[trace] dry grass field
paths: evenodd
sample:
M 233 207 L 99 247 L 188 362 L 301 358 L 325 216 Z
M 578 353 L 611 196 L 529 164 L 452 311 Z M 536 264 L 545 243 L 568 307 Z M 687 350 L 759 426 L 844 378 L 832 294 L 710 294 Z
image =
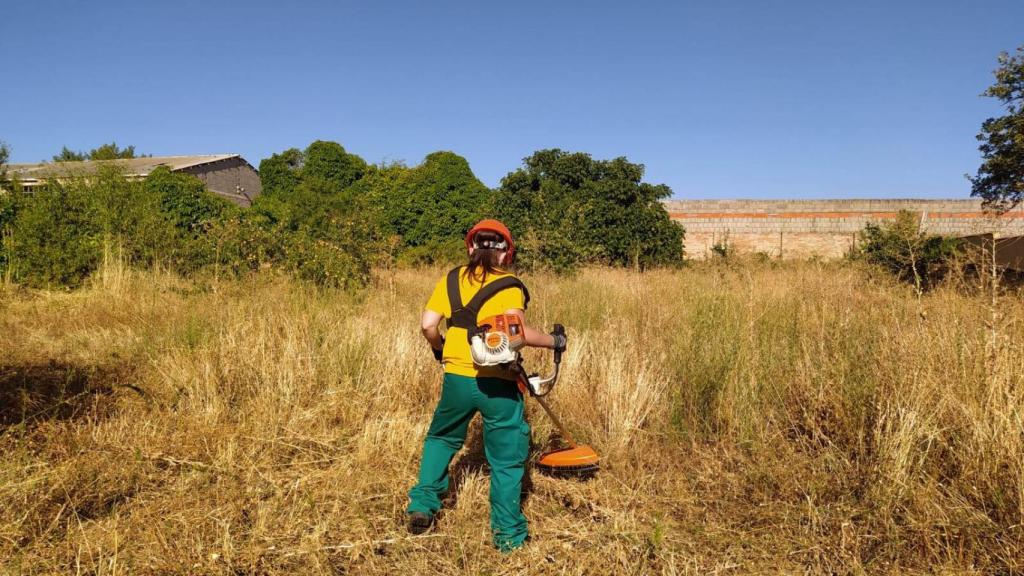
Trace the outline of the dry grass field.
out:
M 403 513 L 441 376 L 418 332 L 418 313 L 441 270 L 385 273 L 365 295 L 323 292 L 280 278 L 195 282 L 108 265 L 87 288 L 68 293 L 0 289 L 0 571 L 13 574 L 551 574 L 935 573 L 1020 574 L 1024 569 L 1024 307 L 1020 293 L 1001 295 L 995 305 L 983 294 L 943 288 L 917 299 L 911 289 L 849 264 L 741 265 L 711 265 L 642 274 L 618 270 L 588 270 L 571 279 L 527 275 L 535 302 L 528 314 L 534 324 L 565 323 L 571 335 L 562 380 L 550 398 L 570 429 L 605 457 L 599 476 L 586 484 L 529 474 L 524 503 L 533 539 L 525 549 L 503 556 L 489 546 L 486 468 L 477 425 L 454 465 L 455 484 L 436 530 L 414 538 L 404 530 Z M 528 400 L 535 456 L 555 439 L 551 422 Z M 529 364 L 540 369 L 548 356 L 530 353 Z

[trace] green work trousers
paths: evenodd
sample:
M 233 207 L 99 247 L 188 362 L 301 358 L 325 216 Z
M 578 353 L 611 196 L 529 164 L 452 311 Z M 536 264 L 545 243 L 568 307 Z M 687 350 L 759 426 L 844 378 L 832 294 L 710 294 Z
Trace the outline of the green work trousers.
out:
M 515 382 L 497 378 L 475 378 L 445 373 L 442 393 L 425 440 L 418 483 L 410 492 L 409 512 L 422 512 L 433 515 L 441 508 L 440 498 L 449 488 L 448 468 L 453 457 L 465 441 L 469 422 L 478 411 L 482 414 L 485 454 L 491 470 L 490 489 L 490 522 L 495 546 L 506 552 L 522 545 L 527 536 L 527 522 L 520 509 L 522 480 L 529 447 L 529 428 L 524 419 L 524 402 Z

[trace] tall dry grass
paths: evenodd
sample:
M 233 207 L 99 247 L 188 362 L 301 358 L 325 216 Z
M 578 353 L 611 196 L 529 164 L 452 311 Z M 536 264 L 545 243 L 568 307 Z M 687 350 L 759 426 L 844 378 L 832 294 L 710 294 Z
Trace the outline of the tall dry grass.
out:
M 1002 295 L 995 315 L 987 298 L 949 289 L 916 298 L 912 291 L 857 267 L 815 265 L 707 267 L 647 273 L 591 269 L 572 279 L 527 277 L 534 299 L 530 322 L 550 327 L 556 320 L 568 326 L 571 344 L 552 401 L 570 430 L 605 456 L 601 475 L 580 484 L 530 473 L 523 502 L 534 540 L 525 549 L 504 557 L 489 547 L 486 470 L 477 425 L 453 469 L 454 486 L 437 530 L 417 538 L 405 534 L 402 515 L 441 377 L 417 331 L 417 314 L 440 271 L 404 271 L 382 277 L 367 295 L 322 292 L 269 276 L 246 282 L 188 283 L 172 276 L 126 270 L 113 261 L 84 289 L 69 293 L 0 291 L 0 561 L 8 573 L 180 573 L 203 574 L 361 573 L 882 573 L 933 572 L 1020 573 L 1024 568 L 1024 425 L 1024 333 L 1020 295 Z M 535 454 L 557 440 L 552 424 L 529 403 Z M 541 368 L 548 356 L 531 351 L 529 364 Z

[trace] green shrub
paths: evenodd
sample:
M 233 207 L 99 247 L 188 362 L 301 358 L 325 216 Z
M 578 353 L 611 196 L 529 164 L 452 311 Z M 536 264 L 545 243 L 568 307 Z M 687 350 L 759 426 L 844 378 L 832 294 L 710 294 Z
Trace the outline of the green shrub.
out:
M 860 235 L 861 242 L 855 256 L 885 269 L 901 280 L 912 283 L 919 293 L 932 287 L 948 273 L 951 261 L 958 252 L 959 241 L 953 238 L 927 234 L 920 230 L 920 222 L 917 215 L 908 211 L 900 211 L 895 220 L 881 225 L 869 223 Z
M 58 286 L 77 287 L 96 268 L 102 257 L 103 226 L 97 210 L 97 205 L 85 187 L 50 184 L 41 187 L 29 195 L 24 195 L 17 201 L 16 210 L 5 246 L 8 276 L 17 282 L 36 287 Z
M 101 263 L 104 247 L 116 247 L 119 255 L 131 266 L 146 267 L 161 264 L 186 275 L 205 270 L 236 276 L 267 268 L 275 268 L 320 285 L 350 288 L 365 284 L 369 280 L 370 264 L 377 251 L 372 218 L 366 218 L 366 200 L 341 189 L 329 174 L 299 180 L 290 192 L 261 196 L 251 210 L 243 210 L 210 192 L 198 178 L 159 167 L 142 181 L 130 181 L 114 166 L 104 166 L 97 171 L 50 183 L 31 193 L 22 193 L 15 184 L 13 192 L 0 194 L 0 264 L 6 278 L 31 286 L 77 287 Z M 326 171 L 330 166 L 332 146 L 323 146 L 318 161 Z

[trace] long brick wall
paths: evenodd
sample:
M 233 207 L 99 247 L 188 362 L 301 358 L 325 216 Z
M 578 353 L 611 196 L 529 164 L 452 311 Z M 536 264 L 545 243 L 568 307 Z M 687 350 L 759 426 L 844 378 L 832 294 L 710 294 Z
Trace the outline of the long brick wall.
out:
M 761 252 L 775 257 L 804 258 L 815 256 L 829 258 L 843 256 L 857 243 L 859 233 L 867 223 L 890 221 L 902 210 L 912 211 L 920 220 L 922 229 L 931 233 L 958 236 L 992 232 L 999 236 L 1024 235 L 1024 207 L 1019 207 L 997 218 L 983 211 L 980 200 L 678 200 L 664 201 L 670 217 L 686 229 L 685 249 L 688 257 L 700 259 L 707 256 L 715 244 L 727 244 L 741 252 Z

